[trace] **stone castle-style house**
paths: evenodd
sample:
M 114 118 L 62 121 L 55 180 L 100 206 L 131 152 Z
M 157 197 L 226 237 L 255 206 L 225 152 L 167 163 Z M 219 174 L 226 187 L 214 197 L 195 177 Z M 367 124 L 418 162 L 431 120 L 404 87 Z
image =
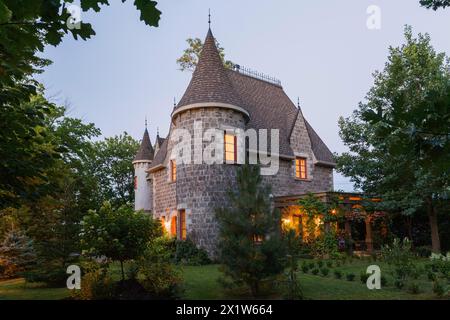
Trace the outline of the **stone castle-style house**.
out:
M 274 199 L 298 195 L 331 191 L 333 187 L 333 170 L 335 163 L 331 152 L 304 117 L 300 109 L 288 97 L 279 82 L 267 77 L 263 77 L 253 74 L 238 66 L 230 70 L 223 65 L 212 33 L 209 28 L 197 66 L 190 82 L 182 98 L 172 111 L 169 133 L 166 138 L 157 137 L 153 146 L 146 128 L 140 148 L 133 162 L 135 170 L 135 209 L 148 211 L 156 218 L 162 221 L 167 231 L 181 240 L 188 238 L 214 255 L 218 228 L 215 218 L 215 208 L 228 205 L 226 191 L 236 185 L 235 178 L 239 164 L 228 162 L 237 162 L 237 138 L 228 132 L 230 128 L 246 130 L 251 129 L 279 129 L 279 168 L 276 174 L 263 176 L 263 181 L 271 185 Z M 189 163 L 177 163 L 177 159 L 172 156 L 172 150 L 177 142 L 173 135 L 176 129 L 185 129 L 194 137 L 194 124 L 197 120 L 202 122 L 202 131 L 213 128 L 223 130 L 224 137 L 223 159 L 228 160 L 221 164 Z

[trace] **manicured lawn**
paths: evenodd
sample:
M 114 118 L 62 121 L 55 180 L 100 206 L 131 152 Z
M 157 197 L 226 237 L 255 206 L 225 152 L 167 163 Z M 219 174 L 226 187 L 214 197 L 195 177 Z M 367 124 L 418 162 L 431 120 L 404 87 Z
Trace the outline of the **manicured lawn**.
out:
M 425 273 L 417 280 L 420 290 L 420 294 L 411 294 L 406 289 L 400 290 L 394 288 L 392 278 L 389 273 L 389 267 L 381 262 L 370 262 L 366 260 L 355 260 L 342 266 L 330 268 L 330 274 L 326 277 L 300 272 L 298 275 L 304 295 L 308 299 L 318 300 L 323 299 L 348 299 L 352 300 L 361 299 L 386 299 L 390 300 L 409 299 L 437 299 L 432 290 L 432 286 Z M 184 279 L 184 299 L 233 299 L 248 298 L 248 291 L 244 288 L 229 290 L 224 290 L 217 280 L 222 276 L 218 265 L 209 265 L 205 266 L 189 266 L 181 267 Z M 34 284 L 26 284 L 22 278 L 5 281 L 0 281 L 0 299 L 63 299 L 70 295 L 69 290 L 64 288 L 47 288 Z M 369 264 L 376 264 L 380 266 L 382 273 L 388 280 L 388 285 L 378 290 L 368 290 L 365 284 L 361 283 L 359 277 L 361 271 L 365 271 Z M 345 280 L 345 273 L 355 273 L 355 281 L 349 281 Z M 343 279 L 335 279 L 333 272 L 338 269 L 343 273 Z M 280 299 L 279 295 L 275 294 L 267 298 Z M 118 268 L 112 268 L 112 273 L 118 273 Z
M 0 281 L 0 300 L 57 300 L 62 299 L 68 297 L 70 293 L 68 289 L 64 288 L 46 288 L 41 285 L 37 284 L 26 284 L 24 279 L 20 278 L 19 279 L 15 279 L 3 281 Z

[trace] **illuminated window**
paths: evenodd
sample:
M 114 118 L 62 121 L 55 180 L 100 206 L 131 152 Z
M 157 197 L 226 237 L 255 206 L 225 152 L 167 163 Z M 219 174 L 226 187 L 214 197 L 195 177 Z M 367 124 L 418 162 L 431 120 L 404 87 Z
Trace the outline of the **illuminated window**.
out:
M 175 216 L 173 216 L 171 220 L 171 235 L 176 237 L 177 235 L 177 217 Z
M 180 222 L 181 240 L 186 240 L 186 215 L 185 210 L 180 210 L 179 215 L 180 213 Z
M 137 187 L 137 176 L 135 176 L 134 179 L 134 188 L 136 191 Z
M 171 160 L 170 164 L 171 166 L 170 165 L 171 171 L 171 180 L 172 182 L 176 181 L 177 171 L 176 163 L 175 160 Z
M 295 172 L 296 178 L 301 179 L 307 179 L 307 169 L 306 158 L 296 158 L 295 163 Z
M 224 138 L 224 151 L 225 161 L 228 163 L 236 163 L 237 159 L 237 137 L 234 135 L 225 133 Z
M 264 237 L 261 235 L 253 235 L 253 242 L 256 244 L 261 244 L 263 241 Z

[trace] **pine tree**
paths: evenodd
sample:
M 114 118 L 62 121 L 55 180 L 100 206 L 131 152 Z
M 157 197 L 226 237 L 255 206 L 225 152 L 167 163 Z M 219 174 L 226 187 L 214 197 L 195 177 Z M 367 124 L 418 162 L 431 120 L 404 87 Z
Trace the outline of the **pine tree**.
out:
M 261 281 L 272 277 L 281 273 L 285 266 L 285 249 L 281 238 L 280 213 L 272 208 L 270 186 L 263 186 L 259 166 L 244 165 L 237 172 L 237 190 L 228 191 L 229 203 L 227 207 L 217 209 L 216 213 L 219 224 L 219 238 L 218 242 L 219 258 L 223 265 L 222 270 L 227 278 L 231 279 L 233 283 L 239 285 L 244 284 L 248 286 L 254 296 L 259 294 Z
M 14 276 L 23 271 L 35 261 L 35 255 L 32 240 L 22 232 L 13 229 L 7 233 L 3 241 L 0 246 L 0 265 L 2 272 L 2 276 L 9 278 Z

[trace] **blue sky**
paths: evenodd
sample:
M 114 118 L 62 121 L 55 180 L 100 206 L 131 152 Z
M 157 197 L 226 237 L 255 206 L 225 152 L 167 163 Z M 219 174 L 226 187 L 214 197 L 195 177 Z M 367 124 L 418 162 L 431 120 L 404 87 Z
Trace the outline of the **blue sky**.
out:
M 139 13 L 129 0 L 124 5 L 118 0 L 111 0 L 112 5 L 103 7 L 100 13 L 88 12 L 82 14 L 82 20 L 92 24 L 97 35 L 87 42 L 66 38 L 59 47 L 47 47 L 43 55 L 54 62 L 39 78 L 46 86 L 48 96 L 56 97 L 59 102 L 69 104 L 71 116 L 80 117 L 87 122 L 93 122 L 102 130 L 103 136 L 115 135 L 126 131 L 138 140 L 142 137 L 145 115 L 149 122 L 149 130 L 153 141 L 158 127 L 162 136 L 167 135 L 174 96 L 179 101 L 192 74 L 179 71 L 175 61 L 186 47 L 186 39 L 190 37 L 204 38 L 207 31 L 208 8 L 211 8 L 213 33 L 225 50 L 227 58 L 237 63 L 280 79 L 287 94 L 294 102 L 299 96 L 304 115 L 333 152 L 342 152 L 346 149 L 339 137 L 337 121 L 340 116 L 349 116 L 366 94 L 373 82 L 372 73 L 382 68 L 386 60 L 389 46 L 402 45 L 404 24 L 412 25 L 414 33 L 429 32 L 436 51 L 450 53 L 450 9 L 436 12 L 419 7 L 419 0 L 317 0 L 311 1 L 239 0 L 187 0 L 159 1 L 158 7 L 162 12 L 159 28 L 150 28 L 139 20 Z M 366 27 L 367 7 L 375 4 L 381 8 L 381 30 L 370 30 Z M 335 189 L 352 190 L 352 185 L 347 178 L 335 174 Z

